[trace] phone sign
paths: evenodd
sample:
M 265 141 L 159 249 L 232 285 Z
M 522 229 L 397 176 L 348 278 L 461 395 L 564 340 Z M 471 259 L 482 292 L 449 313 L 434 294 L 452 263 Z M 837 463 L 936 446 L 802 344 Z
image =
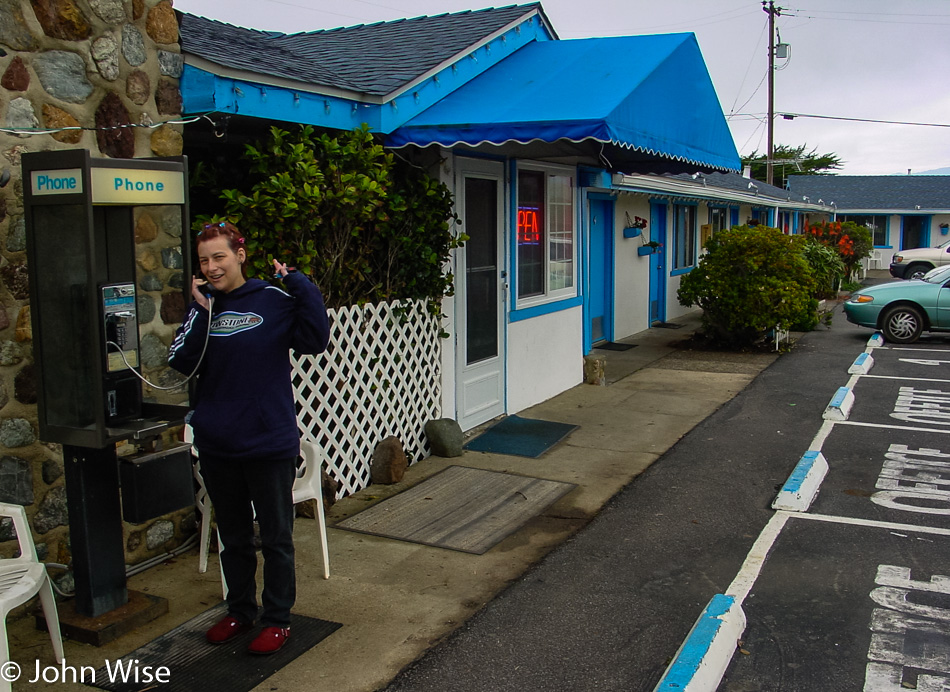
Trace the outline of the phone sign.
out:
M 42 171 L 32 171 L 31 176 L 31 191 L 34 196 L 72 194 L 83 192 L 82 169 L 69 169 Z

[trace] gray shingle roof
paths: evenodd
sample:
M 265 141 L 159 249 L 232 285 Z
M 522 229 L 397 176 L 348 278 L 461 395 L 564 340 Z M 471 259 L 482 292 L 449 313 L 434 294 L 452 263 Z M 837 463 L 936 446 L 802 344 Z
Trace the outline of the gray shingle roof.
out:
M 288 34 L 247 29 L 189 14 L 180 14 L 180 31 L 182 51 L 223 66 L 302 82 L 381 96 L 389 94 L 518 19 L 540 8 L 540 3 L 493 8 L 302 33 Z
M 813 200 L 821 197 L 826 203 L 835 202 L 839 211 L 849 209 L 913 210 L 918 206 L 922 209 L 950 209 L 950 176 L 929 175 L 849 176 L 836 175 L 820 176 L 792 175 L 788 177 L 790 189 L 799 194 L 809 195 Z
M 752 180 L 737 173 L 728 173 L 717 172 L 704 174 L 707 186 L 742 192 L 749 194 L 756 194 L 763 198 L 763 202 L 778 201 L 802 202 L 802 195 L 794 193 L 779 187 L 757 180 Z M 691 175 L 683 174 L 670 177 L 684 180 L 694 180 Z M 818 198 L 813 198 L 810 202 L 816 202 Z M 754 184 L 754 188 L 749 187 L 750 183 Z

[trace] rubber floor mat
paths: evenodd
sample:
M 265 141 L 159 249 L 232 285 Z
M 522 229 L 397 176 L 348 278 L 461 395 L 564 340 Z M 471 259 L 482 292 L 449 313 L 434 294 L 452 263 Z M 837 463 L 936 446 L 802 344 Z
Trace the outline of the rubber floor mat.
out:
M 291 614 L 291 636 L 282 648 L 275 653 L 265 656 L 248 654 L 246 648 L 260 630 L 255 628 L 224 644 L 211 646 L 204 639 L 204 632 L 226 614 L 226 603 L 221 603 L 117 660 L 95 671 L 94 687 L 115 692 L 141 692 L 154 689 L 164 692 L 187 692 L 221 690 L 232 692 L 247 692 L 340 628 L 342 624 Z M 167 683 L 135 681 L 134 670 L 143 671 L 147 665 L 153 673 L 160 665 L 168 668 Z
M 525 418 L 514 415 L 509 415 L 496 423 L 463 446 L 467 450 L 537 458 L 558 443 L 579 426 L 549 421 Z
M 421 483 L 336 524 L 337 528 L 476 554 L 482 554 L 522 526 L 576 486 L 574 484 L 458 466 L 451 466 Z

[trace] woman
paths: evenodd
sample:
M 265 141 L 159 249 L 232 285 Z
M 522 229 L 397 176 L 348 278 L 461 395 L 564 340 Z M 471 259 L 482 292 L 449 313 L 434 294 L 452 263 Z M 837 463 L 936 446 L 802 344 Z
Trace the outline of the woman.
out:
M 221 559 L 228 590 L 228 614 L 205 633 L 208 642 L 221 645 L 253 627 L 257 614 L 254 518 L 259 522 L 264 564 L 262 629 L 247 651 L 267 655 L 280 649 L 289 638 L 290 610 L 295 600 L 292 489 L 300 447 L 289 358 L 290 348 L 303 355 L 325 351 L 329 336 L 328 318 L 321 293 L 307 278 L 274 259 L 274 269 L 287 291 L 260 280 L 246 278 L 247 255 L 244 236 L 229 222 L 206 224 L 197 236 L 197 252 L 201 270 L 208 284 L 194 278 L 192 288 L 193 301 L 170 349 L 169 365 L 182 373 L 191 373 L 201 361 L 190 422 L 223 547 Z M 201 291 L 209 288 L 212 301 Z

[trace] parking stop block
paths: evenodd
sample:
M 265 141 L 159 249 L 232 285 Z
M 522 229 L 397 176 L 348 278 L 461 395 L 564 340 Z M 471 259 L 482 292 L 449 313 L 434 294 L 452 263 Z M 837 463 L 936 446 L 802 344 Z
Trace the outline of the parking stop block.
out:
M 854 403 L 854 396 L 853 391 L 848 387 L 844 386 L 839 388 L 823 413 L 823 420 L 842 421 L 847 420 Z
M 772 504 L 772 509 L 802 512 L 806 511 L 816 496 L 821 483 L 828 471 L 828 464 L 821 452 L 817 451 L 808 451 L 801 458 L 785 484 L 779 492 Z
M 848 370 L 848 374 L 856 374 L 863 375 L 869 372 L 874 363 L 873 357 L 868 353 L 864 352 L 858 356 Z

